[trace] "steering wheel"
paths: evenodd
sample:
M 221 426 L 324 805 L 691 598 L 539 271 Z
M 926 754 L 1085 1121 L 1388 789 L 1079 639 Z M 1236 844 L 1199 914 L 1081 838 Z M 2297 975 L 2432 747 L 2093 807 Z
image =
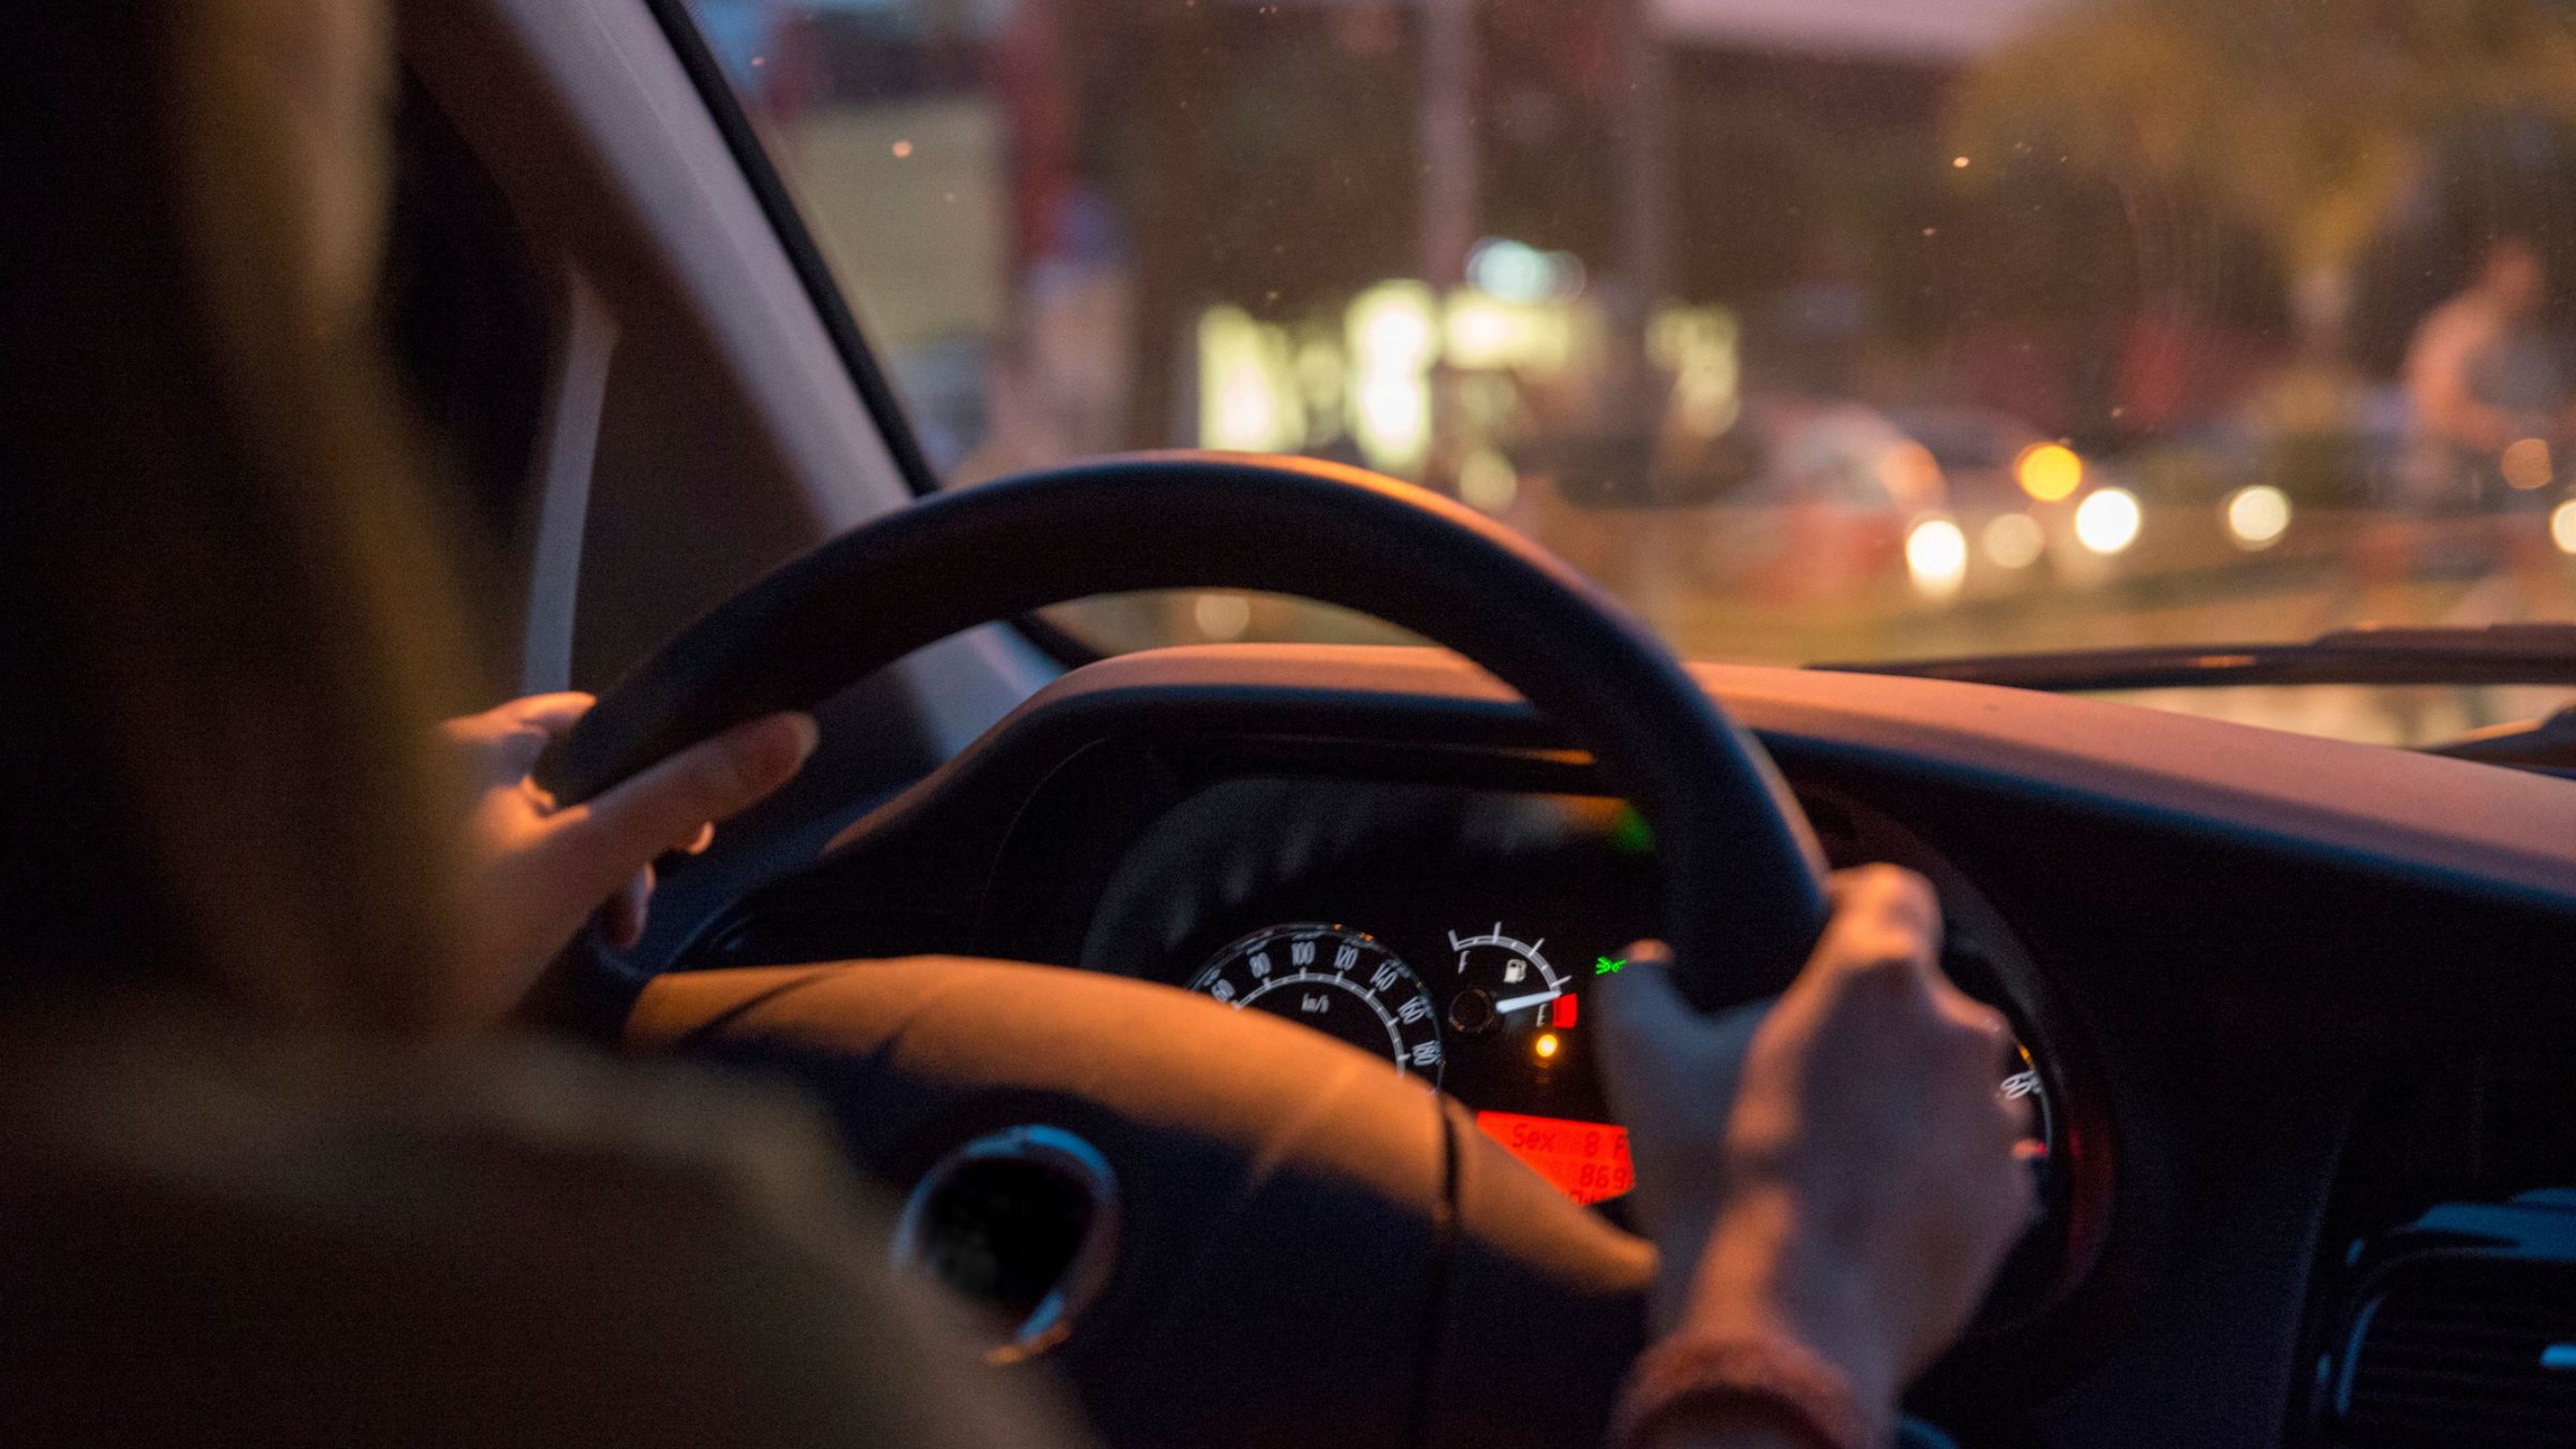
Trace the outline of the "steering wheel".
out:
M 1159 986 L 1056 969 L 947 960 L 664 976 L 639 1004 L 629 1040 L 790 1063 L 832 1102 L 861 1159 L 900 1185 L 1002 1140 L 1091 1156 L 1113 1193 L 1124 1259 L 1072 1334 L 1060 1300 L 1045 1343 L 1069 1370 L 1097 1429 L 1114 1444 L 1470 1441 L 1506 1445 L 1590 1430 L 1633 1346 L 1650 1253 L 1554 1194 L 1478 1134 L 1460 1109 L 1321 1035 Z M 1451 648 L 1521 693 L 1635 807 L 1653 832 L 1679 985 L 1709 1011 L 1777 991 L 1802 964 L 1825 920 L 1820 851 L 1770 761 L 1650 633 L 1593 583 L 1497 522 L 1424 490 L 1359 470 L 1301 459 L 1147 453 L 1025 475 L 929 499 L 851 531 L 788 564 L 693 624 L 618 683 L 538 765 L 538 781 L 566 803 L 587 799 L 695 740 L 775 710 L 812 707 L 864 675 L 957 631 L 1059 602 L 1119 591 L 1220 587 L 1274 591 L 1363 611 Z M 1508 1385 L 1517 1362 L 1562 1384 L 1552 1411 Z M 1542 1315 L 1544 1350 L 1510 1325 Z
M 1774 991 L 1796 974 L 1824 923 L 1820 853 L 1798 807 L 1759 746 L 1694 683 L 1664 646 L 1594 583 L 1504 526 L 1436 494 L 1364 471 L 1303 459 L 1153 453 L 1034 473 L 932 498 L 855 529 L 783 567 L 692 625 L 614 686 L 539 765 L 537 778 L 562 801 L 577 804 L 695 741 L 769 712 L 812 707 L 857 679 L 962 629 L 1099 593 L 1221 587 L 1281 592 L 1362 611 L 1452 648 L 1522 694 L 1628 798 L 1652 830 L 1665 881 L 1665 925 L 1685 995 L 1704 1010 Z

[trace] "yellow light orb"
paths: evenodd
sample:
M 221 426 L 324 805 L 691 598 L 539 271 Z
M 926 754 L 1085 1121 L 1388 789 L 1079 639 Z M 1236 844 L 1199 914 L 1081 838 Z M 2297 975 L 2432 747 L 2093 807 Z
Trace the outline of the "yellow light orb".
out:
M 2015 477 L 2024 491 L 2039 502 L 2056 502 L 2072 496 L 2082 484 L 2084 468 L 2082 458 L 2071 448 L 2055 443 L 2042 443 L 2026 448 L 2015 463 Z

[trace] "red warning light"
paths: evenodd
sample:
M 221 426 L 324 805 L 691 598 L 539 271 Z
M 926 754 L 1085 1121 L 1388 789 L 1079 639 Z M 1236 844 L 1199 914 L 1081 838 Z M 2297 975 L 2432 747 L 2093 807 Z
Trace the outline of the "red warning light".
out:
M 1623 1195 L 1633 1188 L 1634 1179 L 1626 1130 L 1614 1125 L 1480 1110 L 1475 1116 L 1478 1127 L 1577 1203 L 1588 1204 Z
M 1578 1013 L 1578 998 L 1570 993 L 1557 997 L 1550 1005 L 1552 1016 L 1545 1024 L 1557 1029 L 1571 1028 L 1576 1024 Z

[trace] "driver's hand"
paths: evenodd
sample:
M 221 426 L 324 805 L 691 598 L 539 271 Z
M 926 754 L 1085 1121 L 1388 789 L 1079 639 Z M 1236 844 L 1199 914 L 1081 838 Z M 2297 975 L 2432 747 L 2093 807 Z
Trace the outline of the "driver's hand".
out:
M 466 960 L 458 1007 L 465 1020 L 495 1021 L 518 1005 L 544 969 L 596 912 L 611 943 L 631 946 L 640 935 L 653 882 L 650 862 L 668 850 L 704 850 L 716 822 L 741 812 L 792 778 L 816 745 L 816 725 L 804 714 L 779 714 L 748 723 L 688 748 L 582 805 L 562 809 L 527 774 L 548 741 L 568 730 L 595 702 L 587 693 L 556 693 L 519 699 L 478 715 L 445 721 L 438 733 L 463 756 L 473 793 L 464 836 L 461 913 Z
M 1901 1389 L 1962 1331 L 2029 1216 L 2032 1186 L 2015 1146 L 2026 1131 L 2026 1105 L 2001 1100 L 1997 1074 L 2010 1037 L 2001 1015 L 1961 994 L 1938 970 L 1940 914 L 1930 885 L 1912 873 L 1880 865 L 1838 873 L 1829 883 L 1834 912 L 1805 970 L 1777 1003 L 1710 1020 L 1688 1008 L 1667 976 L 1660 947 L 1631 948 L 1629 969 L 1595 984 L 1611 1103 L 1631 1131 L 1639 1218 L 1660 1249 L 1659 1323 L 1723 1334 L 1784 1334 L 1844 1371 L 1863 1403 L 1891 1415 Z

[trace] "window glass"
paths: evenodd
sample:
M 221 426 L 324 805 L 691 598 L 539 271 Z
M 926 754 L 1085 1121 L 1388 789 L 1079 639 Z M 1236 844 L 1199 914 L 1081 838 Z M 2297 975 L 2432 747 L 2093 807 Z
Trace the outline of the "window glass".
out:
M 2548 0 L 1240 0 L 688 0 L 798 198 L 938 470 L 951 487 L 1113 449 L 1178 445 L 1305 452 L 1389 470 L 1503 518 L 1597 577 L 1691 656 L 1801 662 L 2304 638 L 2355 624 L 2470 625 L 2576 616 L 2576 9 Z M 2155 700 L 2370 738 L 2430 740 L 2555 702 L 2524 691 L 2354 691 L 2253 705 L 2187 691 Z M 1104 647 L 1247 637 L 1372 637 L 1364 624 L 1288 601 L 1215 595 L 1126 601 L 1078 619 Z

